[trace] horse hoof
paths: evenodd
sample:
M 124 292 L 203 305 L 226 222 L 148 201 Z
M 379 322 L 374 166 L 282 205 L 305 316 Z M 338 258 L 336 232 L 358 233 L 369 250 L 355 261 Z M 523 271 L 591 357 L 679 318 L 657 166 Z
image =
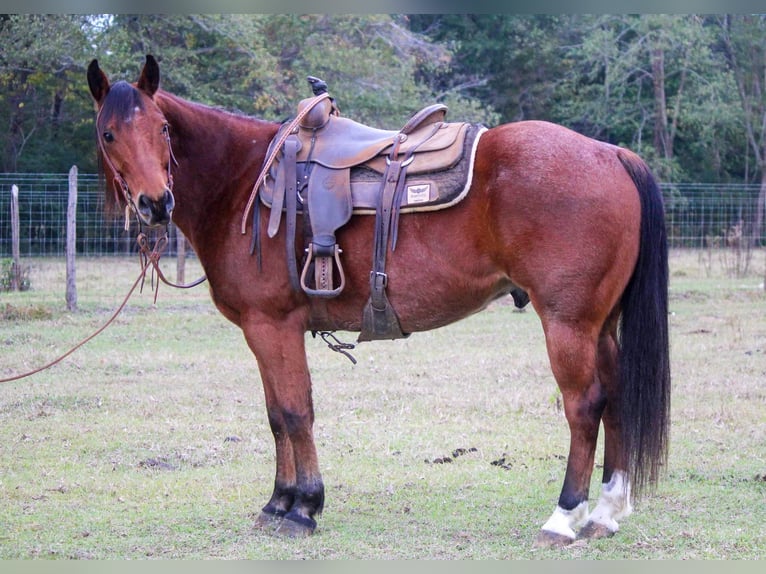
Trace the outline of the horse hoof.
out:
M 282 517 L 275 514 L 262 511 L 258 516 L 255 521 L 253 528 L 265 531 L 273 531 L 278 528 L 282 521 Z
M 541 530 L 538 534 L 535 544 L 535 548 L 559 548 L 568 546 L 575 540 L 568 536 L 546 530 Z
M 589 522 L 579 531 L 578 536 L 579 539 L 595 539 L 611 537 L 615 534 L 615 531 L 603 524 L 591 521 L 587 521 Z
M 279 535 L 292 538 L 306 537 L 312 535 L 316 527 L 316 523 L 313 519 L 300 516 L 298 516 L 294 519 L 287 515 L 286 515 L 276 528 L 274 532 Z

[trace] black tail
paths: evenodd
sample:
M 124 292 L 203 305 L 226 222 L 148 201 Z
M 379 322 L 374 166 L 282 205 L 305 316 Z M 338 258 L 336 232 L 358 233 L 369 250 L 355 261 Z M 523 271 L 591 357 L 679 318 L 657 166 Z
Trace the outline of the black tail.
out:
M 656 484 L 661 470 L 667 461 L 670 418 L 670 377 L 668 318 L 668 249 L 662 196 L 657 183 L 645 163 L 633 154 L 620 152 L 619 157 L 638 189 L 641 206 L 640 247 L 636 266 L 622 298 L 622 311 L 620 327 L 620 368 L 622 436 L 624 452 L 628 454 L 628 472 L 634 495 L 638 498 L 645 488 Z

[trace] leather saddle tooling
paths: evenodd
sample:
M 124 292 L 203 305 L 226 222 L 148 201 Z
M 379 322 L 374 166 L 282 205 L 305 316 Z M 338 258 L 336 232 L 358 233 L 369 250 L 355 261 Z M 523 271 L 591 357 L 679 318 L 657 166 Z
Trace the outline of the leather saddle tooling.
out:
M 287 237 L 287 255 L 291 284 L 311 296 L 327 299 L 339 295 L 345 287 L 345 275 L 335 234 L 355 214 L 374 214 L 376 218 L 372 268 L 370 275 L 370 297 L 364 310 L 359 341 L 404 338 L 398 319 L 386 296 L 388 277 L 385 271 L 387 251 L 396 249 L 399 213 L 444 209 L 462 201 L 470 187 L 474 156 L 479 137 L 487 129 L 478 124 L 445 122 L 447 107 L 441 104 L 427 106 L 412 116 L 400 130 L 386 130 L 370 127 L 339 115 L 333 99 L 324 91 L 299 103 L 297 121 L 285 123 L 271 142 L 267 157 L 274 158 L 256 191 L 262 203 L 271 209 L 267 233 L 270 238 L 278 233 L 284 211 Z M 295 214 L 302 214 L 307 246 L 300 276 L 295 255 Z M 325 83 L 310 76 L 309 84 Z

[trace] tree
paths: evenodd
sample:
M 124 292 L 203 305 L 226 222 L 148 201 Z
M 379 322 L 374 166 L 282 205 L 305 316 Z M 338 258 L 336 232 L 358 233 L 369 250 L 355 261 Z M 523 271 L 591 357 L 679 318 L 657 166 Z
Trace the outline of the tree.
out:
M 734 78 L 743 114 L 743 127 L 749 148 L 749 155 L 753 159 L 760 177 L 760 189 L 757 204 L 753 236 L 759 239 L 762 234 L 766 204 L 766 15 L 727 15 L 719 17 L 720 36 L 726 61 Z
M 592 136 L 631 147 L 645 156 L 662 179 L 676 181 L 689 177 L 683 166 L 690 166 L 702 159 L 690 157 L 688 149 L 679 150 L 677 146 L 679 139 L 690 143 L 698 140 L 700 126 L 712 118 L 699 116 L 699 103 L 713 95 L 710 90 L 711 80 L 721 74 L 711 51 L 712 35 L 704 20 L 694 15 L 601 15 L 584 18 L 578 41 L 566 48 L 569 61 L 576 62 L 557 89 L 556 119 Z M 699 177 L 696 165 L 688 171 Z M 684 162 L 679 161 L 679 152 L 686 157 Z
M 85 171 L 96 170 L 93 140 L 93 107 L 84 77 L 89 61 L 96 56 L 113 79 L 135 80 L 146 53 L 153 53 L 162 64 L 162 87 L 186 98 L 275 121 L 294 115 L 298 101 L 311 95 L 305 76 L 317 75 L 326 79 L 344 114 L 381 127 L 398 128 L 414 111 L 438 99 L 450 105 L 452 117 L 489 122 L 495 119 L 492 111 L 459 94 L 434 94 L 416 78 L 419 65 L 441 66 L 450 60 L 450 50 L 408 30 L 402 18 L 383 15 L 269 15 L 260 14 L 186 15 L 13 15 L 0 17 L 0 122 L 9 129 L 0 134 L 3 171 L 66 171 L 75 162 Z
M 160 59 L 163 87 L 189 99 L 268 119 L 281 120 L 295 114 L 298 101 L 311 95 L 305 76 L 314 75 L 325 79 L 343 114 L 375 126 L 395 129 L 423 105 L 441 101 L 450 107 L 448 119 L 476 121 L 490 125 L 524 119 L 543 119 L 561 123 L 589 136 L 633 148 L 648 160 L 661 179 L 676 181 L 762 181 L 764 169 L 764 20 L 762 16 L 433 14 L 399 15 L 314 14 L 118 15 L 0 15 L 0 171 L 67 171 L 74 162 L 84 171 L 96 170 L 92 103 L 84 77 L 88 62 L 96 56 L 113 79 L 135 80 L 147 52 Z M 759 221 L 763 222 L 764 196 Z
M 570 16 L 495 14 L 416 14 L 408 16 L 412 30 L 425 35 L 433 41 L 444 45 L 454 53 L 445 65 L 433 67 L 424 65 L 419 70 L 421 80 L 428 84 L 435 93 L 459 93 L 479 100 L 488 108 L 498 113 L 498 122 L 546 118 L 550 116 L 550 99 L 558 79 L 571 64 L 565 56 L 562 46 L 567 45 L 575 17 Z
M 3 143 L 0 169 L 4 171 L 49 171 L 54 164 L 56 170 L 66 171 L 76 161 L 77 147 L 61 146 L 61 140 L 70 138 L 80 125 L 83 110 L 72 104 L 75 97 L 73 74 L 81 69 L 79 62 L 85 53 L 87 17 L 79 15 L 47 15 L 23 14 L 0 16 L 0 43 L 4 46 L 0 56 L 0 124 L 6 128 L 0 137 Z
M 153 53 L 163 68 L 163 87 L 187 98 L 272 119 L 281 119 L 294 114 L 298 101 L 311 95 L 306 79 L 308 75 L 319 76 L 327 82 L 343 113 L 359 120 L 383 127 L 395 127 L 420 107 L 432 101 L 434 95 L 416 81 L 415 72 L 418 62 L 449 59 L 449 51 L 412 33 L 395 18 L 387 15 L 366 15 L 227 14 L 223 15 L 115 15 L 99 39 L 98 45 L 106 67 L 118 70 L 123 79 L 132 79 L 145 53 Z M 462 112 L 468 110 L 478 122 L 492 116 L 464 99 L 452 98 L 451 102 Z

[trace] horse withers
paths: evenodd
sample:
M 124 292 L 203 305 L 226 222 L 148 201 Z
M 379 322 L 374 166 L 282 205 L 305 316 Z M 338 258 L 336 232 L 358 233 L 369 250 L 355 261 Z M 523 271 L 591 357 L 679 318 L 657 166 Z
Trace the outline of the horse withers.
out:
M 584 137 L 564 127 L 538 120 L 494 126 L 483 134 L 477 146 L 470 191 L 457 205 L 442 211 L 401 215 L 396 250 L 386 253 L 387 296 L 405 334 L 434 329 L 464 318 L 510 292 L 525 293 L 541 320 L 552 371 L 561 393 L 571 438 L 565 476 L 556 508 L 542 527 L 536 543 L 547 546 L 567 544 L 578 538 L 608 537 L 619 529 L 618 522 L 631 512 L 631 499 L 655 485 L 667 457 L 670 399 L 667 247 L 662 196 L 645 162 L 626 149 Z M 272 238 L 263 238 L 259 265 L 251 254 L 251 234 L 268 227 L 269 213 L 264 207 L 242 235 L 240 224 L 279 123 L 257 119 L 188 101 L 161 89 L 159 65 L 148 55 L 136 83 L 110 82 L 95 60 L 88 66 L 88 83 L 98 108 L 97 139 L 107 177 L 114 190 L 108 200 L 132 206 L 143 225 L 165 225 L 171 217 L 192 244 L 208 278 L 212 300 L 223 315 L 240 328 L 257 361 L 276 452 L 276 471 L 272 495 L 261 511 L 257 524 L 292 536 L 312 533 L 326 496 L 313 435 L 314 415 L 304 336 L 310 330 L 360 330 L 364 306 L 369 298 L 375 216 L 355 215 L 337 232 L 337 242 L 344 246 L 345 289 L 336 297 L 321 301 L 291 287 L 285 253 L 287 238 L 284 224 Z M 589 511 L 589 489 L 600 423 L 605 429 L 602 488 L 594 509 Z M 302 248 L 300 215 L 293 240 L 298 258 Z

